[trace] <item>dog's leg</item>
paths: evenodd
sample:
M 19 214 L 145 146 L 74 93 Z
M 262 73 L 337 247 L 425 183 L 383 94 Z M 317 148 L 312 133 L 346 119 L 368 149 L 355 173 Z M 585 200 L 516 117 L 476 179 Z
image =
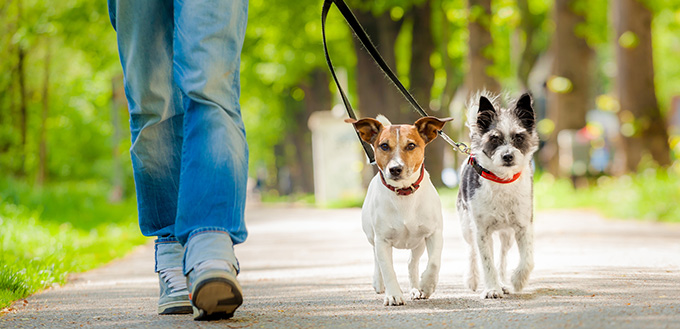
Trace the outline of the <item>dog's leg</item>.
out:
M 425 245 L 426 244 L 422 243 L 412 250 L 411 248 L 411 254 L 408 263 L 408 267 L 409 279 L 411 287 L 411 299 L 420 299 L 425 298 L 422 293 L 420 289 L 419 280 L 419 261 L 425 249 Z
M 487 227 L 479 227 L 477 234 L 477 244 L 481 258 L 482 268 L 484 273 L 485 285 L 485 289 L 480 297 L 484 298 L 503 298 L 503 292 L 498 281 L 498 276 L 493 259 L 493 246 L 492 231 Z M 477 224 L 484 221 L 478 220 Z
M 435 290 L 438 280 L 441 263 L 441 257 L 443 242 L 442 231 L 437 231 L 425 240 L 428 253 L 428 262 L 426 270 L 423 273 L 421 278 L 420 287 L 423 299 L 429 298 Z
M 473 291 L 477 291 L 479 273 L 478 275 L 477 249 L 475 241 L 473 236 L 473 232 L 470 220 L 469 215 L 459 210 L 461 222 L 461 225 L 463 236 L 467 244 L 469 256 L 469 265 L 467 270 L 464 276 L 464 282 L 467 288 L 471 289 Z
M 380 270 L 382 274 L 385 287 L 385 291 L 384 306 L 390 306 L 403 305 L 404 303 L 403 294 L 401 290 L 393 267 L 392 246 L 383 240 L 377 239 L 375 242 L 375 246 L 376 258 L 379 264 Z
M 385 290 L 382 272 L 381 272 L 379 263 L 377 255 L 377 251 L 375 246 L 373 246 L 374 252 L 374 267 L 373 286 L 377 294 L 382 294 Z
M 515 238 L 516 238 L 520 256 L 520 262 L 511 279 L 515 291 L 520 292 L 528 281 L 530 274 L 534 267 L 533 252 L 533 224 L 531 223 L 523 227 L 519 226 L 515 229 Z
M 501 284 L 501 288 L 504 294 L 509 294 L 509 290 L 506 286 L 507 282 L 507 277 L 506 273 L 507 265 L 507 255 L 508 251 L 512 246 L 513 242 L 512 237 L 512 232 L 508 229 L 499 231 L 499 235 L 501 246 L 499 261 L 498 266 L 499 275 L 499 279 Z

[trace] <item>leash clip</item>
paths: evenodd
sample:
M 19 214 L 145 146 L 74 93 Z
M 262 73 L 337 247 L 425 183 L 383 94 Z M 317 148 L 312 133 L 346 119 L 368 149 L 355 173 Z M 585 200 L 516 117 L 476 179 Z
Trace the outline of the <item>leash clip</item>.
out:
M 469 147 L 465 144 L 461 142 L 462 143 L 455 143 L 455 147 L 454 148 L 455 150 L 465 154 L 468 155 L 472 154 L 471 153 L 471 151 Z
M 450 137 L 443 132 L 443 131 L 439 130 L 438 132 L 441 137 L 449 144 L 453 147 L 453 149 L 464 154 L 469 155 L 471 154 L 471 149 L 465 143 L 461 142 L 457 142 L 453 141 Z

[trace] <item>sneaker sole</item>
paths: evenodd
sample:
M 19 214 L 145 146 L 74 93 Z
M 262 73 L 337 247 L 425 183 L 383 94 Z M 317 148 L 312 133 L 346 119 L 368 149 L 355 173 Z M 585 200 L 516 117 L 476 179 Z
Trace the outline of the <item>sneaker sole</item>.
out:
M 169 302 L 158 306 L 158 315 L 184 314 L 189 314 L 193 312 L 192 305 L 191 307 L 191 302 L 187 299 L 188 300 Z
M 206 320 L 227 319 L 232 317 L 236 309 L 242 304 L 243 300 L 240 285 L 236 281 L 226 277 L 214 277 L 203 281 L 198 284 L 191 299 L 193 306 L 193 310 L 194 320 Z

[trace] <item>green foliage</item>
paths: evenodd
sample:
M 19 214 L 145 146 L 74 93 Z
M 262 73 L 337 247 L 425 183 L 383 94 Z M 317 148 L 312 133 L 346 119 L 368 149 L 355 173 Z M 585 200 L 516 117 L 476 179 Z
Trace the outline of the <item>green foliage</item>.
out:
M 594 209 L 609 217 L 624 219 L 637 219 L 672 222 L 680 222 L 680 206 L 676 200 L 680 200 L 680 175 L 669 170 L 649 168 L 637 174 L 631 175 L 626 175 L 616 178 L 605 176 L 599 178 L 589 187 L 575 190 L 567 179 L 556 180 L 549 175 L 542 175 L 535 185 L 536 200 L 537 209 L 557 208 L 587 208 Z
M 676 168 L 668 169 L 647 168 L 637 174 L 618 177 L 603 176 L 591 181 L 591 185 L 585 188 L 575 189 L 569 179 L 556 179 L 547 173 L 539 174 L 535 177 L 534 189 L 535 209 L 539 211 L 550 209 L 571 209 L 578 208 L 595 210 L 605 216 L 617 219 L 636 219 L 667 222 L 680 222 L 680 204 L 676 201 L 680 199 L 680 174 Z M 453 211 L 456 207 L 457 189 L 440 189 L 439 193 L 444 207 Z
M 24 183 L 14 180 L 1 180 L 0 185 L 0 251 L 0 308 L 6 307 L 12 301 L 24 297 L 50 285 L 65 283 L 68 274 L 87 270 L 124 255 L 134 247 L 147 241 L 140 233 L 136 221 L 135 201 L 131 199 L 119 204 L 111 204 L 107 201 L 110 185 L 92 182 L 54 184 L 41 189 L 35 189 Z
M 680 67 L 677 63 L 677 57 L 680 52 L 680 4 L 675 2 L 675 5 L 658 8 L 652 23 L 652 45 L 654 50 L 655 80 L 656 89 L 659 103 L 662 113 L 666 113 L 670 107 L 672 97 L 680 95 Z
M 18 0 L 1 3 L 0 61 L 0 170 L 9 173 L 25 172 L 28 179 L 33 178 L 37 170 L 44 59 L 50 51 L 49 117 L 47 123 L 48 177 L 54 180 L 85 179 L 110 176 L 112 161 L 112 121 L 110 105 L 112 79 L 120 74 L 115 35 L 110 23 L 105 2 L 79 0 L 51 3 L 34 0 L 22 0 L 23 18 L 18 19 Z M 310 72 L 326 69 L 320 39 L 320 1 L 312 0 L 267 2 L 262 0 L 250 1 L 249 20 L 242 60 L 242 106 L 251 154 L 251 173 L 257 168 L 275 169 L 274 146 L 282 144 L 288 130 L 300 127 L 290 122 L 306 96 L 298 86 L 309 81 Z M 436 76 L 431 94 L 434 106 L 438 106 L 445 87 L 454 89 L 462 84 L 466 74 L 467 56 L 467 25 L 471 16 L 465 0 L 432 0 L 432 27 L 437 50 L 429 59 Z M 645 4 L 654 12 L 653 33 L 657 91 L 661 108 L 666 111 L 673 95 L 680 93 L 680 69 L 674 61 L 680 44 L 680 6 L 673 0 L 646 0 Z M 495 61 L 489 72 L 500 80 L 504 88 L 511 91 L 519 87 L 516 74 L 525 37 L 521 24 L 517 0 L 494 0 L 492 4 L 492 15 L 488 21 L 494 42 L 487 50 L 487 55 Z M 578 0 L 572 4 L 573 11 L 585 15 L 586 21 L 576 30 L 597 52 L 597 94 L 612 92 L 615 74 L 615 55 L 611 44 L 612 24 L 606 15 L 610 10 L 607 2 Z M 397 71 L 402 78 L 408 77 L 411 39 L 411 9 L 425 0 L 389 0 L 373 1 L 355 0 L 348 3 L 355 10 L 369 10 L 377 15 L 388 11 L 393 19 L 405 19 L 396 47 Z M 350 98 L 355 105 L 356 60 L 351 34 L 336 9 L 330 11 L 327 30 L 329 45 L 335 64 L 347 74 Z M 552 29 L 552 0 L 526 0 L 532 21 L 538 28 L 532 43 L 533 50 L 543 54 L 548 51 Z M 26 52 L 25 60 L 28 115 L 27 149 L 21 149 L 17 114 L 18 98 L 17 54 L 19 47 Z M 117 150 L 127 162 L 122 165 L 129 168 L 129 158 L 123 150 L 130 145 L 128 139 Z M 23 155 L 26 160 L 24 168 L 17 167 Z M 132 186 L 129 169 L 126 173 L 128 186 Z M 121 113 L 121 125 L 125 127 L 125 115 Z
M 48 177 L 56 180 L 69 179 L 85 179 L 109 176 L 112 152 L 111 84 L 113 76 L 121 74 L 117 55 L 115 35 L 110 23 L 105 2 L 72 1 L 55 3 L 22 0 L 22 16 L 18 19 L 18 1 L 5 2 L 0 11 L 2 26 L 0 32 L 0 90 L 0 171 L 14 173 L 31 178 L 37 171 L 41 120 L 40 115 L 42 109 L 45 59 L 49 56 L 49 82 L 48 96 L 49 116 L 46 122 L 48 159 L 47 168 Z M 25 78 L 27 117 L 27 143 L 25 149 L 20 145 L 20 131 L 18 117 L 19 95 L 18 48 L 25 52 Z M 23 157 L 26 161 L 22 168 L 18 160 Z

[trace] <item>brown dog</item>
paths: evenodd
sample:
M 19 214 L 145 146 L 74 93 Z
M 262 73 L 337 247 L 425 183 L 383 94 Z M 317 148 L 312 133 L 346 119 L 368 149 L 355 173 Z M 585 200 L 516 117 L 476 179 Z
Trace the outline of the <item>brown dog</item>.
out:
M 347 123 L 352 123 L 362 139 L 374 147 L 379 172 L 370 182 L 362 211 L 363 229 L 370 243 L 374 246 L 375 266 L 373 285 L 377 293 L 385 292 L 384 305 L 404 305 L 404 299 L 393 267 L 392 248 L 411 249 L 411 256 L 408 265 L 412 299 L 428 299 L 436 288 L 441 260 L 442 240 L 442 213 L 440 199 L 424 167 L 424 147 L 438 136 L 438 132 L 450 118 L 440 119 L 433 117 L 425 117 L 418 120 L 412 125 L 384 125 L 376 119 L 366 118 L 360 120 L 346 119 Z M 418 262 L 426 248 L 428 252 L 428 264 L 419 282 L 418 278 Z

